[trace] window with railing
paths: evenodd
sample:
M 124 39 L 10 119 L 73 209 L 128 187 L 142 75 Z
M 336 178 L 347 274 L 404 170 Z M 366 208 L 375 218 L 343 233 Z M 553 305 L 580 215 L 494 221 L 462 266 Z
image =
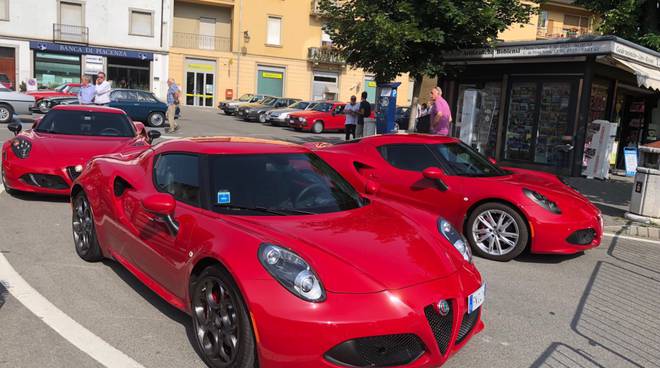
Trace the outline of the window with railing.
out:
M 568 14 L 564 15 L 563 21 L 549 18 L 547 12 L 541 11 L 537 28 L 537 38 L 545 39 L 564 38 L 574 38 L 591 34 L 593 33 L 591 17 L 588 17 Z
M 316 64 L 339 64 L 337 65 L 345 64 L 345 60 L 342 54 L 337 48 L 329 46 L 323 47 L 310 47 L 308 50 L 308 61 L 312 62 Z
M 53 24 L 53 41 L 60 41 L 82 43 L 87 44 L 89 37 L 89 32 L 88 27 L 79 26 L 75 25 L 63 24 L 59 24 L 55 23 L 57 24 Z
M 176 47 L 192 49 L 202 49 L 220 51 L 231 51 L 231 39 L 228 37 L 221 37 L 197 34 L 190 33 L 174 32 L 172 46 Z

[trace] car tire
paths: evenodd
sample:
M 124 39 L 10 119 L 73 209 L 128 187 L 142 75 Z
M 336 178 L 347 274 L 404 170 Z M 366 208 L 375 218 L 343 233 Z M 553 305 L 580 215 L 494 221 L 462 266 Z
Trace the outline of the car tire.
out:
M 228 272 L 217 266 L 210 266 L 203 270 L 199 276 L 194 279 L 190 286 L 192 321 L 197 351 L 208 366 L 215 368 L 252 368 L 258 365 L 257 362 L 255 336 L 248 310 L 237 286 Z M 226 344 L 218 347 L 214 346 L 213 341 L 228 341 L 237 341 L 233 346 Z M 231 324 L 229 331 L 223 331 Z M 217 352 L 223 351 L 224 357 Z M 214 315 L 210 316 L 214 311 Z
M 317 122 L 314 122 L 311 129 L 312 133 L 317 134 L 319 134 L 323 132 L 324 128 L 323 122 L 319 121 L 315 121 Z
M 259 122 L 263 124 L 267 123 L 266 116 L 265 114 L 259 114 L 258 119 Z
M 96 234 L 94 221 L 91 207 L 85 193 L 81 191 L 73 197 L 72 214 L 72 231 L 74 240 L 75 250 L 79 257 L 88 262 L 95 262 L 99 261 L 103 258 Z
M 160 127 L 164 126 L 165 122 L 165 116 L 166 115 L 161 112 L 153 112 L 148 115 L 147 121 L 149 126 L 154 127 Z
M 44 114 L 48 112 L 49 110 L 47 101 L 41 100 L 37 105 L 38 111 Z
M 17 191 L 11 188 L 7 185 L 5 175 L 4 168 L 0 167 L 0 180 L 4 188 L 4 191 L 10 195 L 13 195 L 17 193 Z
M 12 107 L 10 105 L 6 104 L 0 104 L 0 123 L 10 123 L 13 119 L 14 111 Z
M 302 128 L 296 127 L 292 129 L 296 130 L 295 131 L 299 132 L 303 130 Z
M 506 204 L 495 202 L 489 202 L 479 206 L 470 213 L 465 228 L 465 234 L 474 253 L 484 258 L 499 261 L 508 261 L 520 255 L 529 244 L 529 229 L 526 221 L 516 209 Z

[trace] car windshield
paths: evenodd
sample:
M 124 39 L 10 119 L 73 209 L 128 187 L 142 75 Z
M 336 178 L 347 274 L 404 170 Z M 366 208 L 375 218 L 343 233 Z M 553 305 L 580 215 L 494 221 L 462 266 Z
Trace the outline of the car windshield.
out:
M 311 109 L 315 111 L 326 112 L 330 111 L 333 105 L 330 103 L 319 103 Z
M 58 92 L 62 92 L 67 88 L 67 84 L 62 84 L 64 85 L 57 86 L 54 90 Z
M 249 94 L 245 94 L 241 96 L 240 96 L 238 100 L 242 102 L 245 102 L 250 101 L 253 97 L 253 95 Z
M 240 215 L 291 215 L 327 213 L 350 210 L 362 206 L 361 199 L 353 187 L 333 169 L 317 156 L 313 154 L 283 154 L 216 155 L 210 158 L 211 193 L 210 201 L 213 209 L 218 213 Z
M 486 177 L 507 175 L 508 172 L 497 167 L 480 154 L 475 151 L 463 143 L 448 143 L 446 144 L 433 144 L 429 146 L 432 150 L 440 159 L 444 167 L 450 175 L 477 177 Z
M 34 131 L 45 133 L 68 135 L 96 136 L 119 137 L 132 137 L 136 135 L 132 125 L 126 116 L 122 114 L 68 110 L 53 110 L 46 114 Z
M 289 105 L 289 108 L 304 110 L 308 107 L 310 103 L 309 102 L 299 101 Z
M 270 106 L 274 105 L 277 101 L 277 99 L 272 97 L 267 97 L 269 98 L 265 98 L 261 103 L 261 104 Z

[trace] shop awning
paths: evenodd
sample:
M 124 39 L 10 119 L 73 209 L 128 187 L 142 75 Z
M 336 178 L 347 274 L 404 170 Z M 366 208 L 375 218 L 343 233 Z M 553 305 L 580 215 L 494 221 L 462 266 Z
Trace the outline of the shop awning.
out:
M 660 91 L 660 69 L 648 67 L 635 62 L 630 61 L 619 57 L 614 56 L 613 58 L 626 69 L 627 69 L 636 75 L 638 84 L 641 87 L 645 87 Z

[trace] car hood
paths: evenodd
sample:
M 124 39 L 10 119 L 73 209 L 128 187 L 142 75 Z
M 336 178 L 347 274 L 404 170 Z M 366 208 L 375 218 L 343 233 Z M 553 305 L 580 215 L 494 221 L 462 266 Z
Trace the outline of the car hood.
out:
M 84 163 L 95 156 L 127 150 L 134 149 L 135 145 L 143 146 L 132 137 L 101 137 L 58 135 L 28 131 L 26 135 L 32 142 L 31 157 L 38 157 L 47 158 L 51 162 L 62 164 L 75 164 Z
M 395 207 L 374 202 L 364 207 L 337 213 L 303 216 L 233 217 L 261 234 L 263 241 L 278 244 L 293 250 L 307 260 L 315 270 L 328 290 L 334 292 L 374 292 L 386 289 L 398 289 L 448 276 L 457 271 L 457 265 L 448 252 L 453 250 L 452 246 L 438 234 L 427 230 L 436 227 L 434 217 L 429 214 L 421 224 L 418 218 L 414 220 Z
M 0 92 L 0 100 L 4 99 L 5 100 L 10 100 L 28 102 L 34 102 L 35 98 L 33 96 L 22 93 L 16 92 Z
M 301 111 L 300 109 L 288 108 L 281 108 L 277 109 L 270 110 L 271 114 L 276 114 L 289 113 Z
M 256 103 L 249 103 L 241 106 L 241 109 L 266 108 L 270 107 L 272 106 Z
M 67 93 L 55 91 L 29 91 L 31 92 L 26 92 L 26 94 L 34 96 L 41 96 L 45 97 L 54 96 L 63 96 L 72 95 Z
M 305 117 L 323 115 L 328 115 L 331 113 L 329 112 L 323 112 L 311 110 L 303 110 L 305 111 L 296 112 L 294 115 L 297 117 Z

